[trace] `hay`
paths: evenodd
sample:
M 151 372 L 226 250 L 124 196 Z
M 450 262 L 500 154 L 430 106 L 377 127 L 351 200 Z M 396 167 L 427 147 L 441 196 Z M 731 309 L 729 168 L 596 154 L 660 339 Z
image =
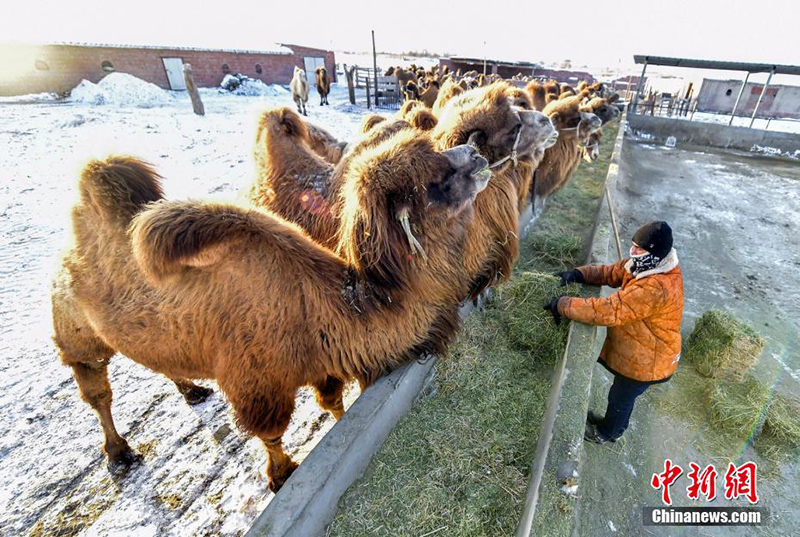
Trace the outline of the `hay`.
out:
M 800 401 L 797 397 L 784 395 L 780 394 L 776 394 L 767 412 L 761 435 L 778 441 L 794 448 L 800 447 Z
M 769 401 L 771 390 L 767 385 L 750 376 L 740 382 L 736 381 L 721 380 L 709 384 L 709 399 L 710 421 L 711 425 L 720 431 L 742 439 L 749 439 L 752 435 L 759 423 L 761 416 Z
M 716 310 L 708 310 L 698 321 L 684 348 L 684 357 L 691 362 L 699 373 L 707 377 L 729 380 L 741 381 L 746 373 L 754 366 L 764 347 L 764 339 L 751 328 L 727 313 Z
M 560 325 L 556 326 L 550 312 L 543 309 L 545 303 L 561 294 L 576 295 L 579 286 L 575 285 L 560 287 L 558 278 L 551 275 L 537 272 L 522 272 L 506 285 L 498 289 L 498 306 L 501 310 L 511 344 L 530 352 L 539 359 L 556 360 L 564 351 L 568 319 L 563 319 Z

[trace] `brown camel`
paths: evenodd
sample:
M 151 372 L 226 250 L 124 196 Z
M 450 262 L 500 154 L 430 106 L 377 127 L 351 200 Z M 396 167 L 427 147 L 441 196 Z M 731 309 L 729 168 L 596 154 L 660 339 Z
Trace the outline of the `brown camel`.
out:
M 547 92 L 545 86 L 537 81 L 535 80 L 528 83 L 525 89 L 531 95 L 533 108 L 542 112 L 547 104 Z
M 335 165 L 340 161 L 345 150 L 347 144 L 338 140 L 326 130 L 310 122 L 306 122 L 306 126 L 309 138 L 308 142 L 312 150 L 329 163 Z
M 503 81 L 459 95 L 450 100 L 441 112 L 438 123 L 432 134 L 439 148 L 446 148 L 467 142 L 475 146 L 490 163 L 506 162 L 495 169 L 488 187 L 478 197 L 474 205 L 475 218 L 470 224 L 467 236 L 467 246 L 464 262 L 470 277 L 470 298 L 476 298 L 489 285 L 507 280 L 519 254 L 518 231 L 519 209 L 519 186 L 524 175 L 532 175 L 532 170 L 526 162 L 532 163 L 534 169 L 545 148 L 554 142 L 555 129 L 549 119 L 541 113 L 514 107 L 511 103 L 516 89 Z
M 561 189 L 565 185 L 580 162 L 583 152 L 583 147 L 588 141 L 591 134 L 599 129 L 602 123 L 598 117 L 591 113 L 580 111 L 582 96 L 578 95 L 551 102 L 544 111 L 559 132 L 559 136 L 556 144 L 545 151 L 544 156 L 537 170 L 533 187 L 534 214 L 538 216 L 543 209 L 546 198 Z
M 269 458 L 267 469 L 270 489 L 277 491 L 298 465 L 283 451 L 281 439 L 292 415 L 296 390 L 303 385 L 315 386 L 320 404 L 339 418 L 344 411 L 341 398 L 344 377 L 371 379 L 429 349 L 442 330 L 454 332 L 457 319 L 452 281 L 459 280 L 464 237 L 473 199 L 486 183 L 475 176 L 487 163 L 468 145 L 437 153 L 429 139 L 407 129 L 353 163 L 341 193 L 345 200 L 336 254 L 314 243 L 301 229 L 266 211 L 204 202 L 172 202 L 163 200 L 158 176 L 150 166 L 127 156 L 92 162 L 85 168 L 79 184 L 80 200 L 72 212 L 74 245 L 65 258 L 52 292 L 55 338 L 63 363 L 71 366 L 82 396 L 97 412 L 105 434 L 105 450 L 113 468 L 127 468 L 137 457 L 117 432 L 111 414 L 111 392 L 107 371 L 108 361 L 116 351 L 170 378 L 190 393 L 198 388 L 186 379 L 215 378 L 232 405 L 239 426 L 264 442 Z
M 608 99 L 600 97 L 595 97 L 581 104 L 581 111 L 594 113 L 598 117 L 600 118 L 603 124 L 619 116 L 620 112 L 618 108 L 611 103 Z
M 316 84 L 317 90 L 320 96 L 320 105 L 329 105 L 328 99 L 328 95 L 330 92 L 330 82 L 327 71 L 325 67 L 320 67 L 316 69 Z
M 437 97 L 432 108 L 434 115 L 439 116 L 442 110 L 449 100 L 458 95 L 462 94 L 466 90 L 452 79 L 447 79 L 442 85 L 438 92 Z

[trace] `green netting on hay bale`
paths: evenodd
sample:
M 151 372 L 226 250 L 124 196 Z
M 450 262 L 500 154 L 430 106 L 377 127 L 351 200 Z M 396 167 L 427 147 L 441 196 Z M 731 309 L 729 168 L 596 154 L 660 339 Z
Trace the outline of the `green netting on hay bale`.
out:
M 776 394 L 767 412 L 761 435 L 765 436 L 789 445 L 796 448 L 800 446 L 800 401 L 797 397 L 784 395 L 780 394 Z
M 742 380 L 746 372 L 754 366 L 764 346 L 764 339 L 750 327 L 729 314 L 716 310 L 709 310 L 702 315 L 684 346 L 684 356 L 687 361 L 691 362 L 699 373 L 707 377 L 734 380 Z
M 721 380 L 709 384 L 708 389 L 710 417 L 711 424 L 719 430 L 743 439 L 749 438 L 756 428 L 769 402 L 771 390 L 767 385 L 750 376 L 742 381 Z
M 557 327 L 550 312 L 543 309 L 545 303 L 561 294 L 576 296 L 578 288 L 577 284 L 564 287 L 559 286 L 560 279 L 551 275 L 537 272 L 522 272 L 507 284 L 500 287 L 497 294 L 497 305 L 501 309 L 509 338 L 514 345 L 520 347 L 546 359 L 556 360 L 564 351 L 564 338 L 568 325 L 568 319 L 564 319 Z

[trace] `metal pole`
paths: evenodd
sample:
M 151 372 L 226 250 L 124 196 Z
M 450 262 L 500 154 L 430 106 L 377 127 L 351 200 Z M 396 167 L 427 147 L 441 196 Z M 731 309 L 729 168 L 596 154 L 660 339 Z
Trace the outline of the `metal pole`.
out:
M 775 71 L 775 67 L 773 67 L 764 86 L 754 109 L 749 127 L 752 128 L 757 113 L 760 105 L 768 87 L 772 77 Z
M 731 126 L 735 116 L 736 111 L 745 88 L 749 78 L 750 72 L 747 72 L 746 77 L 741 87 L 734 105 L 729 123 L 729 126 Z
M 378 75 L 376 50 L 374 29 L 370 32 L 372 33 L 373 57 L 374 77 L 374 87 L 375 91 L 374 95 L 376 107 L 378 106 L 378 83 L 377 79 Z
M 634 96 L 632 108 L 633 108 L 633 114 L 637 114 L 637 107 L 640 94 L 643 85 L 645 72 L 647 67 L 647 57 L 645 59 L 641 75 L 637 85 L 636 93 Z
M 486 45 L 486 41 L 484 41 L 484 54 L 483 69 L 483 73 L 484 77 L 486 75 L 487 65 L 487 56 Z
M 614 236 L 619 260 L 622 260 L 624 256 L 622 249 L 617 226 L 614 209 L 610 192 L 607 183 L 605 187 L 605 192 L 609 210 L 612 226 Z

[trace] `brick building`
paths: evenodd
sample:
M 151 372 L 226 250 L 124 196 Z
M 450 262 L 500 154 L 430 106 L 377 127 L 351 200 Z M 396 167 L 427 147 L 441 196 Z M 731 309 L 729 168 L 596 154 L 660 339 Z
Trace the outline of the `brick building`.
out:
M 333 82 L 336 78 L 334 52 L 291 44 L 276 45 L 268 50 L 222 50 L 191 48 L 80 44 L 9 44 L 0 46 L 0 58 L 8 59 L 0 67 L 0 96 L 6 96 L 45 92 L 67 93 L 84 79 L 96 83 L 110 72 L 124 72 L 167 89 L 183 89 L 182 63 L 192 64 L 196 84 L 200 87 L 217 87 L 227 73 L 240 73 L 267 83 L 289 84 L 295 66 L 305 68 L 311 82 L 316 67 L 325 65 Z

